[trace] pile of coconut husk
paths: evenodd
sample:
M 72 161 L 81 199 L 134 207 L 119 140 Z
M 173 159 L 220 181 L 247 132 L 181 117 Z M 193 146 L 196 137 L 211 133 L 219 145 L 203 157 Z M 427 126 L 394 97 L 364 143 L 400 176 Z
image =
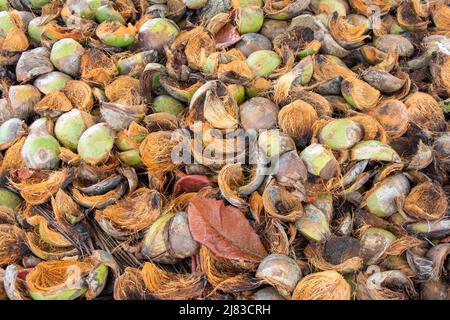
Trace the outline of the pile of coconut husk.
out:
M 87 299 L 146 300 L 158 299 L 267 300 L 450 300 L 450 125 L 450 2 L 446 0 L 224 0 L 0 0 L 0 300 L 54 300 Z

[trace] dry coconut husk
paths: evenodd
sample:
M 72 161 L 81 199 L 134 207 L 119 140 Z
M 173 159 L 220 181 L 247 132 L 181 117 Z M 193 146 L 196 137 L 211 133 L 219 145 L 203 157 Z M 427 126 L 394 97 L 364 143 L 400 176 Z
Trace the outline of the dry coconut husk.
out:
M 14 210 L 10 208 L 4 206 L 0 206 L 0 225 L 3 224 L 8 224 L 13 225 L 17 222 L 15 222 L 15 217 Z
M 422 220 L 436 220 L 440 219 L 446 215 L 448 210 L 448 198 L 441 186 L 432 182 L 425 182 L 418 185 L 411 190 L 410 194 L 406 197 L 404 207 L 405 212 L 411 217 Z
M 62 147 L 60 147 L 60 154 L 59 156 L 61 161 L 68 165 L 72 165 L 75 166 L 79 165 L 81 161 L 81 157 L 76 153 L 72 151 L 69 149 Z
M 31 178 L 21 180 L 20 182 L 15 182 L 10 179 L 11 184 L 19 191 L 21 195 L 29 204 L 36 205 L 42 204 L 49 200 L 51 196 L 57 192 L 62 186 L 66 180 L 69 176 L 69 172 L 67 169 L 63 169 L 60 171 L 48 171 L 42 172 L 43 176 L 36 178 L 31 177 Z
M 109 101 L 114 102 L 119 100 L 123 100 L 132 99 L 132 96 L 138 92 L 139 88 L 139 80 L 128 76 L 119 76 L 111 83 L 105 87 L 105 94 Z
M 43 35 L 47 38 L 53 40 L 59 40 L 67 38 L 70 38 L 78 42 L 83 42 L 90 38 L 94 33 L 96 25 L 93 23 L 86 23 L 85 22 L 76 27 L 67 27 L 59 25 L 55 22 L 48 23 L 44 27 L 44 31 Z
M 208 295 L 212 295 L 219 290 L 226 293 L 231 293 L 250 290 L 258 287 L 260 281 L 256 279 L 249 274 L 240 270 L 231 264 L 228 260 L 217 257 L 206 247 L 202 246 L 199 252 L 201 269 L 208 281 L 213 286 L 213 290 Z
M 403 236 L 400 238 L 395 240 L 389 247 L 385 253 L 386 256 L 400 256 L 408 250 L 417 247 L 425 246 L 426 242 L 415 237 L 406 235 L 407 236 Z
M 337 42 L 344 47 L 350 48 L 355 46 L 359 46 L 365 39 L 370 38 L 370 36 L 365 34 L 367 29 L 367 25 L 363 23 L 358 25 L 354 25 L 346 20 L 345 18 L 334 14 L 329 21 L 329 27 L 330 33 Z
M 154 264 L 150 262 L 146 262 L 141 272 L 146 286 L 150 293 L 158 299 L 165 300 L 186 300 L 201 297 L 204 290 L 204 285 L 201 273 L 188 274 L 174 273 L 166 271 L 158 267 Z
M 109 206 L 103 210 L 97 210 L 95 214 L 95 218 L 99 223 L 102 226 L 104 222 L 111 225 L 115 228 L 133 233 L 137 233 L 145 230 L 151 226 L 156 219 L 160 216 L 161 210 L 161 201 L 159 193 L 156 191 L 145 188 L 142 188 L 137 190 L 127 197 L 113 205 Z
M 81 59 L 81 78 L 85 81 L 104 86 L 109 83 L 118 72 L 117 68 L 113 60 L 109 57 L 103 52 L 97 49 L 91 49 L 84 54 Z
M 76 261 L 47 261 L 40 263 L 29 272 L 26 277 L 26 283 L 30 292 L 44 295 L 51 295 L 66 290 L 83 290 L 85 287 L 85 283 L 82 277 L 91 270 L 92 266 L 88 263 Z
M 314 273 L 306 276 L 298 283 L 293 293 L 292 298 L 294 300 L 351 300 L 351 288 L 348 282 L 343 277 L 341 274 L 335 271 L 324 271 L 322 272 Z
M 356 78 L 357 74 L 352 71 L 339 59 L 333 56 L 329 55 L 318 55 L 313 59 L 314 67 L 314 71 L 313 78 L 319 82 L 326 81 L 340 76 L 346 79 Z
M 21 151 L 26 139 L 26 137 L 22 137 L 9 148 L 6 151 L 4 155 L 3 160 L 1 164 L 0 170 L 2 173 L 9 170 L 13 170 L 23 168 L 25 165 L 22 155 Z
M 79 206 L 75 202 L 63 189 L 59 189 L 55 196 L 56 197 L 52 197 L 51 201 L 53 212 L 57 221 L 64 227 L 66 227 L 84 219 L 84 215 Z
M 135 268 L 127 267 L 124 271 L 120 276 L 116 278 L 114 285 L 114 289 L 113 296 L 115 300 L 148 300 L 150 297 L 149 293 L 147 292 L 142 274 L 139 270 Z
M 73 189 L 72 192 L 73 199 L 80 205 L 83 207 L 91 209 L 93 208 L 98 209 L 103 209 L 119 200 L 126 192 L 126 184 L 121 183 L 113 190 L 107 192 L 107 193 L 100 195 L 87 196 L 82 193 L 77 189 Z
M 278 115 L 278 120 L 279 126 L 283 132 L 293 138 L 297 145 L 306 145 L 309 141 L 311 137 L 313 125 L 317 121 L 318 117 L 316 110 L 308 103 L 301 100 L 297 100 L 282 108 Z
M 424 129 L 431 131 L 446 131 L 446 124 L 444 115 L 442 109 L 439 104 L 431 95 L 421 92 L 414 93 L 405 100 L 405 103 L 410 121 Z
M 0 224 L 0 266 L 5 266 L 14 263 L 20 259 L 25 251 L 25 247 L 24 238 L 25 234 L 21 229 L 13 225 L 7 224 Z
M 71 102 L 64 93 L 60 91 L 56 91 L 51 93 L 47 95 L 37 103 L 34 107 L 35 111 L 42 116 L 51 117 L 57 117 L 63 113 L 72 110 L 73 107 Z
M 82 81 L 78 80 L 71 80 L 67 82 L 65 87 L 63 91 L 66 96 L 70 101 L 74 107 L 82 111 L 90 112 L 94 104 L 94 100 L 91 87 L 86 83 Z
M 319 118 L 326 118 L 331 117 L 333 112 L 333 108 L 330 102 L 326 98 L 321 95 L 311 91 L 306 91 L 299 87 L 293 87 L 288 97 L 288 101 L 292 102 L 296 100 L 301 100 L 311 105 L 316 111 Z
M 363 259 L 360 257 L 354 257 L 350 258 L 339 264 L 335 265 L 325 260 L 322 254 L 319 249 L 309 245 L 305 248 L 304 253 L 307 258 L 309 263 L 315 268 L 322 271 L 328 271 L 330 270 L 340 272 L 348 272 L 357 271 L 361 269 L 363 265 Z
M 383 143 L 388 143 L 389 138 L 384 128 L 376 119 L 371 116 L 363 114 L 358 114 L 354 116 L 348 118 L 358 123 L 363 127 L 364 131 L 364 135 L 363 140 L 377 140 Z
M 172 139 L 172 132 L 166 131 L 151 132 L 141 144 L 139 149 L 141 156 L 143 162 L 150 171 L 158 176 L 162 176 L 167 172 L 175 170 L 178 166 L 172 160 L 172 149 L 180 142 L 176 139 Z
M 3 51 L 12 53 L 17 52 L 22 52 L 28 49 L 29 45 L 28 39 L 26 35 L 23 30 L 15 26 L 14 25 L 8 33 L 5 38 L 0 38 L 0 49 Z

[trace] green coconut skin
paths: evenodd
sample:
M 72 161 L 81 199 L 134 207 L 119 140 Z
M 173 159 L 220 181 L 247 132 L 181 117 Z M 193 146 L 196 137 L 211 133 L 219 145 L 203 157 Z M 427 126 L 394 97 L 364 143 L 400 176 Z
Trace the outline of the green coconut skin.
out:
M 183 1 L 188 8 L 191 9 L 199 9 L 203 7 L 207 4 L 208 1 L 206 0 L 183 0 Z
M 179 114 L 185 110 L 185 107 L 183 103 L 172 97 L 167 95 L 162 95 L 155 98 L 152 104 L 152 109 L 154 113 L 158 113 L 163 112 L 168 113 L 177 117 Z
M 7 33 L 15 26 L 7 11 L 4 11 L 0 12 L 0 35 L 2 36 L 6 36 Z
M 175 213 L 169 213 L 161 216 L 157 219 L 149 229 L 145 235 L 141 251 L 143 255 L 149 257 L 147 258 L 161 257 L 161 259 L 168 259 L 168 261 L 159 261 L 165 263 L 170 263 L 174 261 L 169 257 L 163 255 L 168 251 L 166 237 L 165 233 L 168 232 L 169 224 L 171 220 L 175 215 Z
M 257 33 L 261 29 L 264 22 L 264 12 L 260 7 L 252 6 L 250 7 L 242 7 L 237 10 L 237 18 L 238 16 L 237 23 L 238 29 L 240 34 L 251 33 Z
M 149 50 L 153 49 L 162 52 L 165 45 L 169 45 L 179 34 L 179 30 L 174 22 L 168 19 L 164 18 L 153 18 L 145 22 L 141 27 L 139 31 L 139 36 L 141 45 L 144 49 Z
M 321 7 L 327 7 L 329 12 L 332 14 L 335 12 L 337 12 L 339 16 L 344 17 L 347 15 L 347 11 L 345 6 L 339 1 L 333 0 L 320 0 L 320 2 L 319 2 Z
M 47 95 L 54 92 L 62 90 L 66 85 L 66 83 L 72 79 L 70 76 L 64 73 L 56 71 L 54 71 L 47 74 L 40 76 L 35 80 L 34 85 L 36 87 L 43 93 Z
M 69 289 L 63 290 L 60 292 L 51 293 L 43 294 L 39 292 L 35 292 L 31 291 L 29 293 L 32 299 L 35 300 L 73 300 L 84 295 L 88 289 L 84 288 L 80 288 L 82 289 Z
M 300 153 L 300 157 L 305 163 L 307 167 L 308 172 L 316 176 L 322 176 L 323 170 L 329 166 L 333 163 L 337 163 L 337 162 L 332 153 L 325 149 L 322 145 L 318 144 L 312 144 L 306 148 Z
M 328 238 L 331 233 L 328 221 L 326 215 L 319 209 L 315 205 L 308 204 L 304 206 L 305 212 L 305 216 L 296 221 L 295 225 L 300 232 L 306 237 L 311 240 L 320 242 Z
M 132 166 L 134 167 L 143 165 L 139 150 L 138 149 L 134 149 L 126 151 L 122 152 L 118 155 L 121 162 L 125 163 L 127 165 Z
M 15 118 L 13 118 L 8 120 L 1 125 L 0 126 L 0 145 L 3 144 L 12 142 L 19 136 L 25 133 L 25 126 L 24 122 L 19 119 Z
M 61 143 L 64 147 L 68 148 L 73 151 L 77 151 L 78 143 L 80 138 L 83 133 L 87 128 L 83 119 L 81 113 L 78 109 L 74 109 L 62 115 L 58 118 L 55 124 L 55 136 Z
M 53 65 L 59 70 L 68 74 L 72 76 L 76 76 L 79 72 L 81 56 L 82 56 L 85 50 L 84 50 L 83 46 L 76 41 L 70 38 L 58 40 L 53 46 L 51 52 L 50 59 Z
M 28 1 L 31 5 L 33 9 L 39 9 L 43 7 L 44 6 L 49 3 L 49 0 L 28 0 Z
M 100 123 L 91 127 L 85 131 L 80 137 L 77 150 L 82 160 L 86 161 L 89 164 L 95 165 L 105 161 L 109 158 L 112 149 L 114 145 L 115 134 L 113 130 L 109 128 L 106 123 Z
M 397 208 L 395 204 L 395 200 L 399 197 L 406 196 L 409 192 L 410 187 L 407 179 L 404 175 L 401 174 L 393 176 L 387 178 L 381 183 L 371 190 L 366 200 L 366 205 L 368 210 L 373 214 L 379 217 L 384 218 L 388 217 L 392 215 L 397 212 Z
M 5 188 L 0 188 L 0 206 L 3 206 L 9 208 L 13 210 L 16 210 L 18 206 L 22 205 L 22 199 L 15 193 Z
M 241 85 L 238 84 L 228 85 L 228 89 L 234 99 L 238 105 L 242 104 L 245 100 L 245 96 L 246 92 L 245 91 L 245 87 Z
M 239 3 L 239 7 L 246 7 L 253 6 L 262 7 L 264 4 L 262 0 L 240 0 Z
M 247 59 L 247 63 L 253 73 L 255 77 L 264 77 L 268 75 L 274 71 L 282 62 L 281 58 L 278 54 L 273 51 L 269 50 L 260 50 L 252 53 Z
M 332 121 L 323 127 L 320 133 L 319 138 L 321 143 L 327 147 L 334 150 L 345 150 L 350 148 L 361 140 L 363 135 L 362 129 L 358 123 L 349 119 L 344 118 Z
M 351 152 L 351 159 L 359 161 L 360 160 L 371 160 L 392 162 L 401 163 L 401 158 L 393 148 L 388 145 L 376 140 L 369 140 L 358 143 L 354 146 Z
M 38 17 L 32 20 L 31 20 L 28 26 L 28 35 L 34 40 L 40 43 L 44 32 L 45 25 L 43 25 L 41 24 L 42 20 L 42 17 Z
M 8 9 L 8 0 L 0 0 L 0 11 L 7 11 Z
M 125 23 L 125 21 L 121 14 L 109 6 L 107 5 L 103 5 L 105 6 L 101 6 L 96 10 L 95 15 L 96 20 L 100 23 L 107 21 L 117 21 L 123 23 Z
M 22 149 L 22 155 L 28 168 L 34 169 L 38 169 L 49 170 L 56 169 L 59 163 L 60 146 L 57 140 L 53 136 L 46 134 L 30 134 L 25 141 L 24 145 Z
M 140 53 L 139 53 L 132 56 L 128 58 L 120 60 L 117 65 L 118 70 L 120 75 L 126 75 L 130 73 L 134 67 L 140 64 L 144 63 L 144 59 L 147 59 L 147 57 L 151 57 L 153 55 L 154 51 L 145 51 Z
M 130 34 L 128 35 L 118 35 L 111 34 L 107 35 L 100 35 L 99 37 L 101 41 L 105 44 L 113 47 L 122 48 L 127 47 L 135 43 L 136 39 L 135 37 Z
M 93 296 L 89 296 L 90 300 L 96 297 L 102 292 L 105 287 L 106 284 L 109 271 L 109 267 L 105 264 L 100 264 L 93 270 L 90 273 L 87 280 L 89 287 L 89 294 L 90 294 L 92 290 Z

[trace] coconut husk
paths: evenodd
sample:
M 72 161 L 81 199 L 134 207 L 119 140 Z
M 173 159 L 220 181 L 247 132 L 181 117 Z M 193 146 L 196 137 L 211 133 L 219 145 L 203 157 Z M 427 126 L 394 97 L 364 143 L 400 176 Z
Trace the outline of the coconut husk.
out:
M 263 236 L 265 241 L 270 249 L 269 251 L 273 254 L 280 254 L 288 256 L 291 250 L 290 247 L 290 242 L 285 230 L 280 222 L 275 219 L 267 219 L 266 226 L 265 224 L 264 232 Z
M 146 286 L 146 287 L 152 295 L 161 300 L 182 300 L 198 298 L 203 294 L 204 286 L 201 274 L 197 273 L 189 274 L 173 273 L 162 269 L 150 262 L 146 262 L 141 272 Z
M 139 89 L 139 80 L 133 78 L 128 76 L 119 76 L 111 83 L 105 87 L 105 94 L 109 101 L 113 102 L 124 99 L 124 100 L 131 99 L 133 95 L 137 93 Z
M 61 26 L 54 22 L 50 22 L 44 26 L 44 31 L 43 36 L 53 41 L 55 40 L 59 40 L 67 38 L 70 38 L 78 42 L 84 42 L 90 38 L 93 34 L 95 30 L 95 25 L 91 24 L 82 23 L 81 26 L 76 27 L 76 28 Z
M 446 131 L 446 125 L 445 118 L 443 112 L 438 103 L 431 95 L 421 92 L 414 93 L 405 100 L 405 104 L 407 108 L 408 115 L 411 122 L 419 126 L 423 129 L 431 131 Z
M 162 113 L 158 113 L 147 115 L 144 119 L 144 121 L 145 125 L 149 132 L 164 131 L 173 131 L 177 129 L 178 127 L 178 119 L 173 115 L 167 113 L 161 112 Z
M 26 277 L 26 284 L 30 291 L 34 293 L 39 293 L 44 295 L 57 293 L 66 290 L 79 290 L 85 288 L 85 284 L 83 280 L 84 274 L 90 271 L 91 267 L 89 264 L 77 261 L 50 261 L 39 263 Z
M 304 195 L 301 191 L 295 190 L 290 190 L 283 186 L 276 184 L 275 180 L 272 180 L 269 185 L 265 189 L 262 197 L 265 211 L 271 216 L 278 219 L 282 221 L 293 222 L 299 218 L 304 215 L 304 210 L 301 202 L 305 199 Z M 279 208 L 283 208 L 284 213 L 280 211 Z
M 16 224 L 14 210 L 13 210 L 10 208 L 4 206 L 0 206 L 0 225 L 3 224 L 15 225 Z
M 350 119 L 360 124 L 364 129 L 364 136 L 363 140 L 378 140 L 384 143 L 388 143 L 389 139 L 385 129 L 376 119 L 371 116 L 363 114 L 358 114 L 348 119 Z
M 0 42 L 0 49 L 3 51 L 12 53 L 15 52 L 22 52 L 27 50 L 29 46 L 29 42 L 27 37 L 25 33 L 19 28 L 14 26 L 8 33 L 5 38 L 1 39 Z
M 67 82 L 65 87 L 63 91 L 67 98 L 69 99 L 73 106 L 81 111 L 90 112 L 94 105 L 94 101 L 91 87 L 83 81 L 75 80 L 71 80 Z
M 300 87 L 294 86 L 291 90 L 288 97 L 286 102 L 292 102 L 296 100 L 301 100 L 311 105 L 316 111 L 319 118 L 326 118 L 331 117 L 333 112 L 333 108 L 329 101 L 321 95 L 313 92 L 304 90 Z
M 73 107 L 71 102 L 64 93 L 60 91 L 56 91 L 51 93 L 47 95 L 37 103 L 34 107 L 35 111 L 42 116 L 57 117 L 63 113 L 72 110 Z
M 46 243 L 42 241 L 38 233 L 33 231 L 26 233 L 25 240 L 28 247 L 33 254 L 43 260 L 59 260 L 64 258 L 77 259 L 79 253 L 77 249 L 73 247 L 57 247 L 51 246 Z
M 282 108 L 278 115 L 279 126 L 283 132 L 287 134 L 295 140 L 296 144 L 301 145 L 307 144 L 311 138 L 313 125 L 319 119 L 316 110 L 308 103 L 301 100 L 297 100 Z
M 350 286 L 342 276 L 342 275 L 335 271 L 324 271 L 322 272 L 314 273 L 306 276 L 298 283 L 293 293 L 292 298 L 294 300 L 351 300 L 351 290 Z
M 240 196 L 238 190 L 240 187 L 245 185 L 244 172 L 241 164 L 230 164 L 224 166 L 220 171 L 218 177 L 218 183 L 223 197 L 229 201 L 233 205 L 240 208 L 246 208 L 248 205 L 246 200 Z
M 16 262 L 20 260 L 25 251 L 25 246 L 24 239 L 25 235 L 23 231 L 19 228 L 13 225 L 7 224 L 0 224 L 0 266 L 5 266 Z
M 5 154 L 2 160 L 1 166 L 0 168 L 1 172 L 23 168 L 25 166 L 23 158 L 21 154 L 21 151 L 26 139 L 25 137 L 22 137 L 6 150 Z
M 172 162 L 172 150 L 180 141 L 172 138 L 172 133 L 168 131 L 159 131 L 157 132 L 153 132 L 148 135 L 142 143 L 139 149 L 143 162 L 150 171 L 158 176 L 161 176 L 168 172 L 176 169 L 178 165 Z
M 189 31 L 180 33 L 177 37 L 172 44 L 172 49 L 184 42 L 185 44 L 184 52 L 186 56 L 188 63 L 189 67 L 195 70 L 201 70 L 205 62 L 209 55 L 216 51 L 216 42 L 212 34 L 202 27 L 197 27 Z
M 339 60 L 335 57 L 326 55 L 317 55 L 313 61 L 314 65 L 314 71 L 313 78 L 319 82 L 329 80 L 335 78 L 339 76 L 343 77 L 345 79 L 357 78 L 357 75 L 346 66 L 343 62 Z
M 105 220 L 115 228 L 136 233 L 144 231 L 150 227 L 153 223 L 161 215 L 161 201 L 158 193 L 149 189 L 143 188 L 137 190 L 127 197 L 113 205 L 109 206 L 103 210 L 97 210 L 95 214 L 95 218 L 101 226 L 101 220 Z
M 419 239 L 415 237 L 406 235 L 407 236 L 402 236 L 402 237 L 395 240 L 389 247 L 385 253 L 386 256 L 399 256 L 401 255 L 408 250 L 416 247 L 420 247 L 425 245 L 426 243 L 422 240 Z
M 97 49 L 91 49 L 84 54 L 81 58 L 81 79 L 91 83 L 103 86 L 111 82 L 114 76 L 118 73 L 116 65 L 110 57 L 109 57 L 103 52 Z
M 448 5 L 449 4 L 441 3 L 436 5 L 436 7 L 432 9 L 431 14 L 434 23 L 437 29 L 440 30 L 450 31 L 450 9 Z
M 60 171 L 50 171 L 42 172 L 43 177 L 38 178 L 34 178 L 24 179 L 19 182 L 15 182 L 10 179 L 11 184 L 19 191 L 21 195 L 29 204 L 36 205 L 42 204 L 50 199 L 50 197 L 58 191 L 66 181 L 66 180 L 70 175 L 68 169 L 63 169 Z
M 340 44 L 345 47 L 351 47 L 360 45 L 366 39 L 371 37 L 365 34 L 367 27 L 365 24 L 355 25 L 349 22 L 343 17 L 334 14 L 329 21 L 329 27 L 330 33 L 336 41 Z
M 144 280 L 142 274 L 139 270 L 135 268 L 127 267 L 121 275 L 117 277 L 114 283 L 114 289 L 113 296 L 115 300 L 147 300 L 150 298 L 145 286 Z
M 423 220 L 439 220 L 447 214 L 448 208 L 448 198 L 440 185 L 430 182 L 425 182 L 418 185 L 411 190 L 410 194 L 406 197 L 404 207 L 405 212 L 410 216 L 416 219 Z
M 69 149 L 61 147 L 60 150 L 60 154 L 59 156 L 61 161 L 68 165 L 75 165 L 73 166 L 79 165 L 81 161 L 81 157 L 77 154 Z
M 56 197 L 52 197 L 51 201 L 53 212 L 57 221 L 64 226 L 72 225 L 84 218 L 84 215 L 80 208 L 74 201 L 63 189 L 59 189 L 55 196 Z
M 119 200 L 126 192 L 126 185 L 122 183 L 118 185 L 115 189 L 108 192 L 102 195 L 87 196 L 83 194 L 77 189 L 73 189 L 72 192 L 73 199 L 80 205 L 85 208 L 93 209 L 91 208 L 99 209 L 103 209 Z
M 336 271 L 342 273 L 352 271 L 357 271 L 361 269 L 363 265 L 363 259 L 360 257 L 353 257 L 342 262 L 342 263 L 335 265 L 325 260 L 322 254 L 319 249 L 309 245 L 305 248 L 304 252 L 307 258 L 309 263 L 315 268 L 322 271 L 330 271 L 328 270 Z

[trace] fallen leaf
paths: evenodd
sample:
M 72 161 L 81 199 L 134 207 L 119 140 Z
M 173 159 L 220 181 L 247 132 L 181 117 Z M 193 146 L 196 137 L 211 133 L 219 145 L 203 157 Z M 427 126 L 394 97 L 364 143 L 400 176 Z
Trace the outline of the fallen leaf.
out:
M 190 192 L 197 192 L 201 190 L 203 188 L 209 186 L 214 186 L 215 182 L 211 180 L 206 176 L 200 175 L 188 175 L 190 176 L 185 176 L 179 179 L 175 184 L 174 189 L 174 193 L 183 192 L 187 193 Z
M 226 206 L 223 201 L 195 196 L 190 202 L 188 208 L 189 227 L 193 237 L 196 241 L 204 245 L 216 255 L 224 258 L 238 260 L 244 260 L 252 262 L 260 262 L 267 254 L 267 252 L 258 236 L 245 216 L 240 210 L 232 206 Z

